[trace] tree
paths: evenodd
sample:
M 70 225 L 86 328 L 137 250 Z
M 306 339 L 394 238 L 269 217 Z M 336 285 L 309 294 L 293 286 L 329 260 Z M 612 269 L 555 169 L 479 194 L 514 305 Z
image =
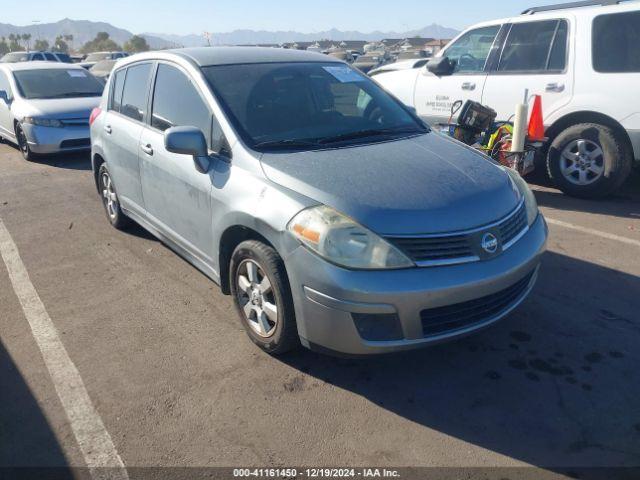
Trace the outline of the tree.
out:
M 25 34 L 27 33 L 20 35 L 20 38 L 24 41 L 24 45 L 27 50 L 30 50 L 30 42 L 32 35 L 30 34 Z
M 55 40 L 52 49 L 55 52 L 65 53 L 69 53 L 69 47 L 65 40 L 66 40 L 66 35 L 62 36 L 58 35 Z
M 49 42 L 46 40 L 42 39 L 38 39 L 37 41 L 36 39 L 34 46 L 34 50 L 41 51 L 45 51 L 49 50 Z
M 9 45 L 7 42 L 6 36 L 5 38 L 4 36 L 0 38 L 0 55 L 4 55 L 10 51 L 9 49 Z
M 86 43 L 81 49 L 81 53 L 90 53 L 100 51 L 118 51 L 123 49 L 119 45 L 112 40 L 107 32 L 99 32 L 94 39 Z
M 21 36 L 16 34 L 9 34 L 8 39 L 9 37 L 9 51 L 11 52 L 24 50 L 24 49 L 20 44 L 19 42 L 21 38 Z
M 72 51 L 73 47 L 73 44 L 74 38 L 73 34 L 64 34 L 62 37 L 64 41 L 69 47 L 68 46 L 67 51 L 68 53 L 71 48 Z
M 149 50 L 150 48 L 145 38 L 141 36 L 133 35 L 123 46 L 124 50 L 130 53 L 145 52 Z

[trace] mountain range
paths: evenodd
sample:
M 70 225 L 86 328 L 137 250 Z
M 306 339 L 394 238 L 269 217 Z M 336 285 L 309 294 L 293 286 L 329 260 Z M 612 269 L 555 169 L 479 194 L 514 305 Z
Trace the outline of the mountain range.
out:
M 377 41 L 386 38 L 406 38 L 419 36 L 425 38 L 451 38 L 459 33 L 457 30 L 433 24 L 422 29 L 405 32 L 386 32 L 378 31 L 367 33 L 355 31 L 343 31 L 335 29 L 313 33 L 305 33 L 293 31 L 238 30 L 224 33 L 211 33 L 211 45 L 269 44 L 321 40 L 354 40 Z M 36 38 L 45 39 L 52 44 L 57 35 L 70 34 L 74 37 L 72 48 L 78 48 L 95 37 L 98 32 L 107 32 L 114 41 L 121 45 L 133 36 L 132 32 L 114 26 L 108 23 L 66 18 L 57 22 L 25 26 L 17 26 L 0 22 L 0 37 L 6 37 L 10 34 L 31 34 L 33 42 Z M 180 35 L 161 33 L 142 33 L 153 49 L 200 46 L 206 45 L 207 41 L 202 34 Z

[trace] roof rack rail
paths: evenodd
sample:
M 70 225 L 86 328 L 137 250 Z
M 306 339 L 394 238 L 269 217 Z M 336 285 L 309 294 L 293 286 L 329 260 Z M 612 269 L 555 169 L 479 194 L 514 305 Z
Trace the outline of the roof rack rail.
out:
M 535 7 L 530 8 L 522 12 L 522 15 L 532 15 L 536 13 L 558 10 L 592 6 L 603 6 L 616 5 L 629 0 L 588 0 L 584 1 L 579 1 L 554 5 Z

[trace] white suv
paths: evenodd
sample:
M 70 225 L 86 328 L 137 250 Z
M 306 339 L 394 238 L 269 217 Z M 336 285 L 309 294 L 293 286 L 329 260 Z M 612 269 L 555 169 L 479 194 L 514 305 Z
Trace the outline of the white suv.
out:
M 515 105 L 522 102 L 525 92 L 542 95 L 546 135 L 549 140 L 540 158 L 545 161 L 550 178 L 567 194 L 584 197 L 605 196 L 617 189 L 629 175 L 634 159 L 640 159 L 640 96 L 636 93 L 640 82 L 640 3 L 603 0 L 582 2 L 529 9 L 518 17 L 482 23 L 469 28 L 457 37 L 424 68 L 379 74 L 375 79 L 432 124 L 447 123 L 453 103 L 458 100 L 474 100 L 491 107 L 498 113 L 498 120 L 508 120 L 514 113 Z

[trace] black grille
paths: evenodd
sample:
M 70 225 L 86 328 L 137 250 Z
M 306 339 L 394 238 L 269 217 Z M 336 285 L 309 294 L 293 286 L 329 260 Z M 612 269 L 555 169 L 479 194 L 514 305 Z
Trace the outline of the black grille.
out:
M 501 253 L 505 249 L 511 246 L 511 244 L 527 227 L 526 205 L 522 202 L 520 206 L 502 221 L 472 231 L 439 236 L 435 235 L 420 237 L 387 237 L 388 240 L 421 266 L 446 265 L 486 259 Z M 491 233 L 498 237 L 500 248 L 495 252 L 482 251 L 482 237 L 487 233 Z
M 474 256 L 469 239 L 466 235 L 457 235 L 459 236 L 427 238 L 397 238 L 391 239 L 393 243 L 411 257 L 415 261 L 439 261 Z
M 86 138 L 87 139 L 81 139 L 65 140 L 61 142 L 61 148 L 71 148 L 86 147 L 90 147 L 90 139 Z
M 420 311 L 423 333 L 425 337 L 436 335 L 464 328 L 485 322 L 505 311 L 523 294 L 529 285 L 533 276 L 533 272 L 506 289 L 484 297 L 457 304 Z
M 525 205 L 523 204 L 515 215 L 509 218 L 503 223 L 499 227 L 500 234 L 502 245 L 507 245 L 523 231 L 527 226 L 527 214 Z

